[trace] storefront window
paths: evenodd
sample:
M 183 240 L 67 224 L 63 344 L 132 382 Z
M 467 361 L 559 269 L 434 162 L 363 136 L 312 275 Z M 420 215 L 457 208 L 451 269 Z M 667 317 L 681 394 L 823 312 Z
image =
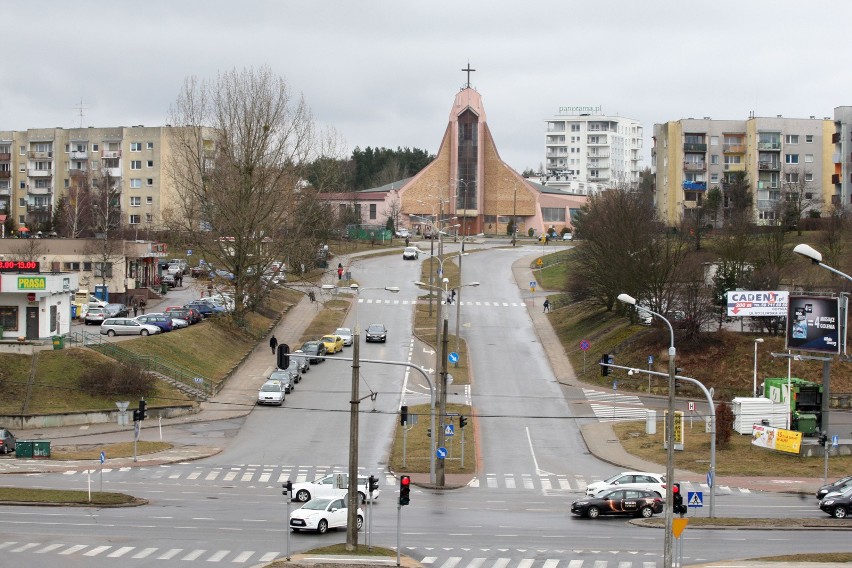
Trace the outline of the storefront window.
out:
M 18 331 L 18 306 L 0 306 L 0 327 L 7 331 Z

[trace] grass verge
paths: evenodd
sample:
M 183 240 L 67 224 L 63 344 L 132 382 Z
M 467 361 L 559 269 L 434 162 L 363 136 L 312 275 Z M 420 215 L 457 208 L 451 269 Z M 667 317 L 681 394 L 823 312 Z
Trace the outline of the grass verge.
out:
M 430 408 L 428 404 L 413 406 L 409 406 L 409 416 L 417 416 L 417 423 L 407 426 L 407 436 L 401 425 L 397 425 L 389 464 L 392 470 L 399 473 L 423 473 L 430 472 L 431 440 L 427 433 L 431 427 Z M 447 413 L 464 414 L 468 419 L 468 424 L 464 429 L 464 435 L 459 427 L 457 416 L 449 416 L 443 421 L 436 415 L 436 428 L 440 428 L 443 424 L 454 424 L 454 436 L 447 437 L 445 443 L 448 453 L 445 463 L 445 474 L 460 473 L 471 474 L 476 471 L 476 457 L 475 430 L 470 416 L 472 411 L 471 407 L 459 404 L 447 404 Z M 464 438 L 464 468 L 461 463 L 462 449 L 462 438 Z M 405 445 L 405 456 L 403 456 L 403 445 Z
M 50 460 L 94 460 L 99 459 L 102 450 L 105 454 L 107 459 L 123 458 L 133 456 L 133 442 L 124 442 L 120 443 L 80 445 L 68 446 L 52 446 Z M 136 455 L 147 455 L 167 450 L 173 447 L 173 444 L 167 442 L 137 441 Z
M 120 493 L 102 492 L 91 492 L 91 500 L 87 491 L 81 491 L 41 489 L 33 489 L 16 487 L 0 488 L 0 501 L 18 503 L 41 504 L 99 506 L 140 504 L 144 505 L 145 501 L 132 496 Z

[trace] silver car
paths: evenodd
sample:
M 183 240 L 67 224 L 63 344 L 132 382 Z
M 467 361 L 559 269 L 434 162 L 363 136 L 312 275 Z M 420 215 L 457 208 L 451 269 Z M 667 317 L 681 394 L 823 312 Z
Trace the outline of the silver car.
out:
M 143 324 L 131 318 L 109 318 L 102 323 L 100 329 L 101 334 L 110 336 L 123 335 L 137 335 L 146 336 L 160 333 L 161 329 L 157 326 L 148 324 Z
M 351 329 L 342 327 L 336 329 L 333 334 L 341 337 L 344 342 L 344 346 L 351 346 L 353 343 L 353 337 Z

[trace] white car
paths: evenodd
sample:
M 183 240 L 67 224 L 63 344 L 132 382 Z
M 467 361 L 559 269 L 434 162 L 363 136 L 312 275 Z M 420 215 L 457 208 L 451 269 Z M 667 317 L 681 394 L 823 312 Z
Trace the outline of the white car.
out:
M 291 513 L 289 521 L 290 528 L 295 532 L 303 530 L 312 530 L 324 535 L 329 528 L 341 528 L 347 526 L 348 512 L 345 498 L 336 498 L 332 499 L 313 499 Z M 357 529 L 362 529 L 364 516 L 363 511 L 359 508 L 357 514 Z
M 568 232 L 564 233 L 562 238 L 564 242 L 565 241 L 570 241 L 574 238 L 573 237 L 572 233 Z
M 348 473 L 333 473 L 318 478 L 311 482 L 303 482 L 293 483 L 291 496 L 291 500 L 302 502 L 307 502 L 313 499 L 319 498 L 323 499 L 345 497 L 348 492 Z M 359 497 L 362 503 L 366 502 L 366 495 L 368 478 L 359 476 L 358 481 L 358 489 Z M 372 500 L 379 499 L 380 489 L 375 489 L 370 496 Z
M 404 248 L 403 255 L 403 260 L 417 260 L 419 257 L 419 249 L 413 246 L 409 246 Z
M 344 346 L 351 346 L 353 343 L 353 337 L 352 332 L 350 328 L 337 328 L 333 333 L 333 334 L 341 337 L 344 342 Z
M 262 385 L 258 392 L 257 404 L 272 404 L 280 406 L 285 402 L 285 386 L 281 381 L 273 380 L 269 380 Z
M 616 488 L 627 489 L 637 489 L 651 491 L 655 492 L 662 497 L 665 493 L 666 489 L 666 480 L 663 474 L 656 473 L 627 471 L 619 473 L 602 481 L 595 482 L 588 485 L 586 489 L 586 494 L 591 496 L 596 495 L 603 491 Z

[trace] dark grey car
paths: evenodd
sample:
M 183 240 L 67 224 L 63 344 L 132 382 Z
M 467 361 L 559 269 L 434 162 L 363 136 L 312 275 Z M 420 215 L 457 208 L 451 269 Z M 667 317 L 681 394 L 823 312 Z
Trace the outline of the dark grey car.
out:
M 371 324 L 366 331 L 366 342 L 386 342 L 387 331 L 386 327 L 382 324 Z
M 7 454 L 12 452 L 16 450 L 16 438 L 9 430 L 4 428 L 0 428 L 0 453 Z

